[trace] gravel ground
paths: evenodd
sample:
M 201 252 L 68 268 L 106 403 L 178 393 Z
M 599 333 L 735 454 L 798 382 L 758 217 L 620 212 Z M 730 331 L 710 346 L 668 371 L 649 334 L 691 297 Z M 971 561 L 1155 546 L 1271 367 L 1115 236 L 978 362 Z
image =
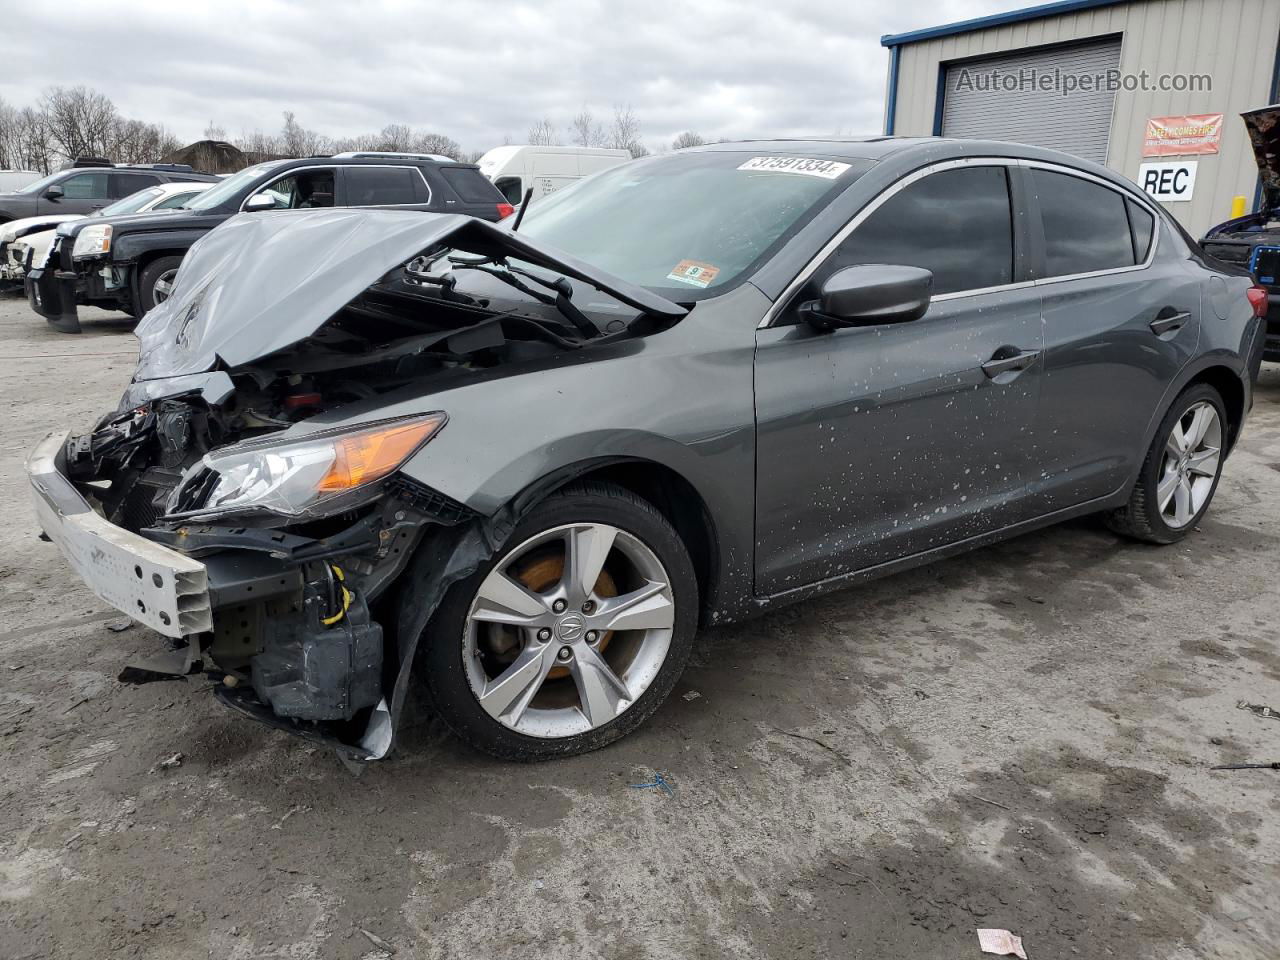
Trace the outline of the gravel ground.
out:
M 1280 367 L 1266 366 L 1251 422 L 1202 527 L 1182 545 L 1160 549 L 1121 541 L 1092 521 L 1076 522 L 699 637 L 693 665 L 669 702 L 633 737 L 593 755 L 533 766 L 508 765 L 467 752 L 428 717 L 418 719 L 393 757 L 354 779 L 330 753 L 222 710 L 199 679 L 126 687 L 113 680 L 124 660 L 156 650 L 160 638 L 139 627 L 111 633 L 118 618 L 74 579 L 54 548 L 37 540 L 21 464 L 26 450 L 52 426 L 84 425 L 116 399 L 131 370 L 136 344 L 119 316 L 89 310 L 82 337 L 54 334 L 20 299 L 0 299 L 0 545 L 0 748 L 0 958 L 396 958 L 479 957 L 740 958 L 754 957 L 979 958 L 975 927 L 1006 927 L 1023 936 L 1030 958 L 1273 958 L 1280 939 L 1280 772 L 1210 772 L 1211 764 L 1280 760 L 1280 722 L 1236 708 L 1239 700 L 1280 706 L 1280 660 L 1275 639 L 1280 536 Z M 674 791 L 634 788 L 661 773 Z

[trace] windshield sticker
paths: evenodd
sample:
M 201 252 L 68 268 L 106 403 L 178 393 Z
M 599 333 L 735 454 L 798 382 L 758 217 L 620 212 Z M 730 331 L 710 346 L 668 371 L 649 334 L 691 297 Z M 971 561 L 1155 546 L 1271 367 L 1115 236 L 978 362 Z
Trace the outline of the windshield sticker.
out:
M 689 284 L 701 288 L 706 288 L 712 283 L 720 271 L 718 267 L 698 261 L 685 259 L 679 262 L 667 276 L 667 279 Z
M 738 170 L 800 174 L 832 180 L 837 178 L 850 168 L 850 164 L 813 158 L 768 156 L 752 158 L 739 166 Z

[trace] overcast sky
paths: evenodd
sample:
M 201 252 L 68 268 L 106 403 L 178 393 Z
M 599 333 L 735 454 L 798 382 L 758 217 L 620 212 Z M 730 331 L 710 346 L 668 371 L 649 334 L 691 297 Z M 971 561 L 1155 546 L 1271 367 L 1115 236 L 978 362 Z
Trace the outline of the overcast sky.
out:
M 207 124 L 216 122 L 233 138 L 243 131 L 279 129 L 282 110 L 293 110 L 303 125 L 332 136 L 356 135 L 396 122 L 444 133 L 471 150 L 524 141 L 531 123 L 545 115 L 562 127 L 586 104 L 603 120 L 615 103 L 632 105 L 651 150 L 689 128 L 708 138 L 880 132 L 888 57 L 879 36 L 1025 6 L 1028 0 L 769 0 L 699 0 L 687 3 L 556 0 L 540 3 L 384 2 L 337 0 L 104 3 L 92 0 L 24 1 L 4 4 L 0 34 L 0 99 L 20 106 L 33 103 L 48 86 L 88 84 L 111 97 L 126 117 L 163 123 L 183 141 L 198 140 Z

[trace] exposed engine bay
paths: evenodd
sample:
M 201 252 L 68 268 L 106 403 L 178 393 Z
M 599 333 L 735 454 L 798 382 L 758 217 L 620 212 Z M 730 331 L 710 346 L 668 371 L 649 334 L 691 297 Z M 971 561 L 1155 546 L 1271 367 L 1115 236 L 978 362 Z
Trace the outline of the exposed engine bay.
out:
M 364 760 L 386 751 L 415 637 L 394 636 L 400 601 L 390 589 L 424 538 L 437 533 L 454 579 L 480 562 L 492 521 L 397 471 L 448 419 L 442 411 L 389 417 L 379 412 L 394 398 L 429 396 L 433 385 L 473 377 L 499 366 L 542 362 L 568 352 L 661 329 L 679 319 L 686 309 L 471 218 L 395 212 L 318 211 L 286 217 L 239 218 L 211 233 L 193 248 L 173 296 L 150 313 L 137 331 L 143 344 L 137 373 L 118 410 L 103 417 L 90 433 L 69 438 L 62 452 L 64 473 L 109 523 L 202 562 L 207 569 L 213 631 L 179 639 L 174 673 L 201 664 L 218 682 L 218 697 L 258 719 L 350 749 L 350 756 Z M 438 582 L 419 590 L 414 622 L 423 623 L 450 580 L 444 569 Z M 589 315 L 573 299 L 583 289 L 598 301 Z M 263 283 L 300 283 L 287 297 Z M 290 232 L 300 244 L 280 242 Z

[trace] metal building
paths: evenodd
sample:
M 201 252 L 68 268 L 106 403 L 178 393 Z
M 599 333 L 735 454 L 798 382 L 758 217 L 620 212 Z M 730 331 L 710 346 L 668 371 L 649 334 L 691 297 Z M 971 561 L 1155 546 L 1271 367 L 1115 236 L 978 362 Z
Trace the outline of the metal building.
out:
M 1257 167 L 1240 113 L 1280 101 L 1280 0 L 1065 0 L 1010 12 L 881 38 L 890 55 L 884 133 L 905 136 L 935 135 L 1010 140 L 1057 148 L 1101 163 L 1145 186 L 1195 237 L 1232 214 L 1233 198 L 1244 195 L 1249 211 L 1259 202 Z

